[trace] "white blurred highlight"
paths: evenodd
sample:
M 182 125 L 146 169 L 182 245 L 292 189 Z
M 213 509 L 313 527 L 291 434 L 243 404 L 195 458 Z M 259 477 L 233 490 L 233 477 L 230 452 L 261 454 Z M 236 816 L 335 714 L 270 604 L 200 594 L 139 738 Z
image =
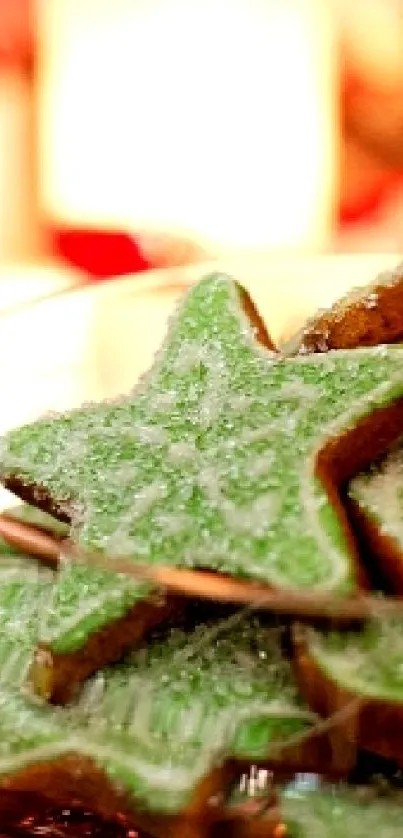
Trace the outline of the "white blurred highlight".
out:
M 153 230 L 188 236 L 214 253 L 239 248 L 320 248 L 326 244 L 332 228 L 336 123 L 336 36 L 331 4 L 320 0 L 51 0 L 41 0 L 42 65 L 40 78 L 43 203 L 53 219 L 115 228 Z

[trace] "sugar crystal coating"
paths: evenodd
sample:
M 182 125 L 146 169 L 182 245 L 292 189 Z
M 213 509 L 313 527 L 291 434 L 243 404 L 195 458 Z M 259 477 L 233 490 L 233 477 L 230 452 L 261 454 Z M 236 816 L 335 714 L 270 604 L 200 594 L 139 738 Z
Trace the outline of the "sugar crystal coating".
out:
M 65 708 L 56 708 L 41 702 L 26 689 L 25 680 L 45 602 L 53 583 L 52 572 L 42 568 L 35 561 L 16 557 L 4 557 L 0 563 L 0 776 L 8 775 L 32 764 L 60 759 L 64 755 L 72 753 L 89 757 L 104 770 L 112 783 L 127 792 L 135 804 L 157 811 L 179 811 L 188 803 L 198 782 L 228 756 L 256 760 L 266 757 L 273 741 L 286 741 L 289 736 L 308 729 L 316 717 L 304 707 L 298 695 L 289 664 L 282 656 L 280 631 L 238 614 L 225 621 L 199 625 L 189 634 L 173 628 L 167 636 L 159 636 L 119 665 L 104 669 L 88 681 L 76 702 Z
M 2 443 L 1 474 L 46 489 L 60 509 L 70 512 L 77 543 L 87 549 L 152 564 L 206 567 L 274 585 L 345 592 L 353 587 L 353 571 L 345 535 L 320 481 L 315 476 L 316 456 L 327 440 L 348 430 L 377 407 L 386 406 L 403 394 L 403 349 L 392 346 L 283 359 L 257 345 L 252 327 L 243 310 L 237 284 L 222 275 L 213 275 L 194 287 L 182 302 L 153 367 L 134 392 L 122 398 L 41 420 L 10 433 Z M 92 633 L 119 616 L 150 591 L 111 574 L 65 565 L 60 577 L 47 624 L 42 627 L 41 641 L 49 644 L 54 652 L 70 652 L 81 648 Z
M 383 838 L 399 838 L 403 827 L 403 802 L 400 795 L 384 799 L 370 794 L 369 789 L 355 790 L 340 786 L 315 790 L 305 790 L 297 787 L 284 792 L 281 799 L 281 810 L 291 838 L 348 838 L 368 838 L 373 835 Z
M 310 652 L 326 675 L 352 693 L 375 699 L 401 702 L 403 698 L 403 622 L 400 618 L 369 621 L 363 629 L 355 631 L 320 631 L 309 628 L 308 635 Z
M 365 514 L 369 516 L 380 529 L 381 533 L 395 539 L 403 549 L 403 450 L 401 446 L 396 447 L 379 463 L 366 472 L 359 475 L 351 481 L 349 488 L 349 495 L 362 510 Z

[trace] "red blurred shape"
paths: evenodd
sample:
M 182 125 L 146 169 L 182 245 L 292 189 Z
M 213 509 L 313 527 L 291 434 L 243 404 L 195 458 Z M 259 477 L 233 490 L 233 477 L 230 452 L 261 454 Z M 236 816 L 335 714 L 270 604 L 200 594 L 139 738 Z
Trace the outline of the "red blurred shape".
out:
M 77 268 L 86 272 L 90 279 L 99 280 L 108 279 L 114 276 L 123 275 L 145 271 L 150 269 L 152 265 L 144 256 L 140 248 L 133 237 L 122 232 L 102 231 L 87 229 L 69 229 L 52 231 L 52 244 L 57 256 Z
M 32 73 L 35 47 L 34 18 L 34 0 L 0 0 L 0 71 L 4 69 L 15 68 L 21 69 L 30 74 Z

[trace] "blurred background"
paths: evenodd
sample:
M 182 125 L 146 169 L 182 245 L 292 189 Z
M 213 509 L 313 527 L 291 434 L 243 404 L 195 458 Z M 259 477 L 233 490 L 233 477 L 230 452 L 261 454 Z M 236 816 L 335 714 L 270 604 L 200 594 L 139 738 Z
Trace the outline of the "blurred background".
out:
M 249 252 L 306 254 L 403 250 L 403 5 L 400 0 L 0 0 L 0 310 L 66 285 L 94 281 L 153 268 L 186 264 L 217 256 Z

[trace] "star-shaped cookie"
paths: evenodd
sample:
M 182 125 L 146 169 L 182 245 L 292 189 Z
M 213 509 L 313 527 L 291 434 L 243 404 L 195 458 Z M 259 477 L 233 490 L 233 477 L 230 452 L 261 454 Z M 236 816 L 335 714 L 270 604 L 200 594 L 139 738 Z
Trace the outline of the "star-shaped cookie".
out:
M 381 452 L 397 437 L 403 424 L 403 348 L 378 347 L 283 359 L 257 341 L 256 324 L 262 329 L 244 292 L 228 277 L 214 274 L 197 284 L 182 301 L 154 365 L 134 392 L 116 400 L 49 417 L 11 432 L 1 443 L 1 476 L 7 486 L 34 503 L 71 520 L 73 536 L 81 548 L 142 563 L 206 568 L 275 586 L 349 593 L 357 583 L 358 565 L 354 539 L 338 494 L 338 487 Z M 166 606 L 148 601 L 150 588 L 113 573 L 113 564 L 109 573 L 67 563 L 62 571 L 42 627 L 36 671 L 37 687 L 41 693 L 59 699 L 70 685 L 98 667 L 105 660 L 117 658 L 150 622 L 160 619 Z M 129 628 L 130 615 L 138 613 L 135 632 Z
M 296 768 L 304 765 L 294 759 L 330 758 L 329 743 L 309 742 L 309 753 L 303 748 L 272 752 L 272 745 L 309 731 L 316 718 L 300 699 L 289 661 L 282 655 L 282 630 L 239 613 L 221 620 L 217 618 L 188 627 L 188 633 L 178 627 L 155 637 L 118 666 L 104 669 L 88 680 L 78 699 L 63 709 L 40 701 L 26 689 L 25 680 L 37 632 L 55 574 L 32 559 L 5 555 L 0 562 L 0 788 L 41 792 L 56 803 L 69 807 L 74 799 L 105 817 L 126 809 L 133 826 L 146 824 L 148 834 L 170 834 L 177 819 L 194 817 L 196 823 L 211 794 L 225 789 L 225 778 L 234 773 L 233 759 L 246 765 L 254 761 L 272 764 L 287 755 Z

